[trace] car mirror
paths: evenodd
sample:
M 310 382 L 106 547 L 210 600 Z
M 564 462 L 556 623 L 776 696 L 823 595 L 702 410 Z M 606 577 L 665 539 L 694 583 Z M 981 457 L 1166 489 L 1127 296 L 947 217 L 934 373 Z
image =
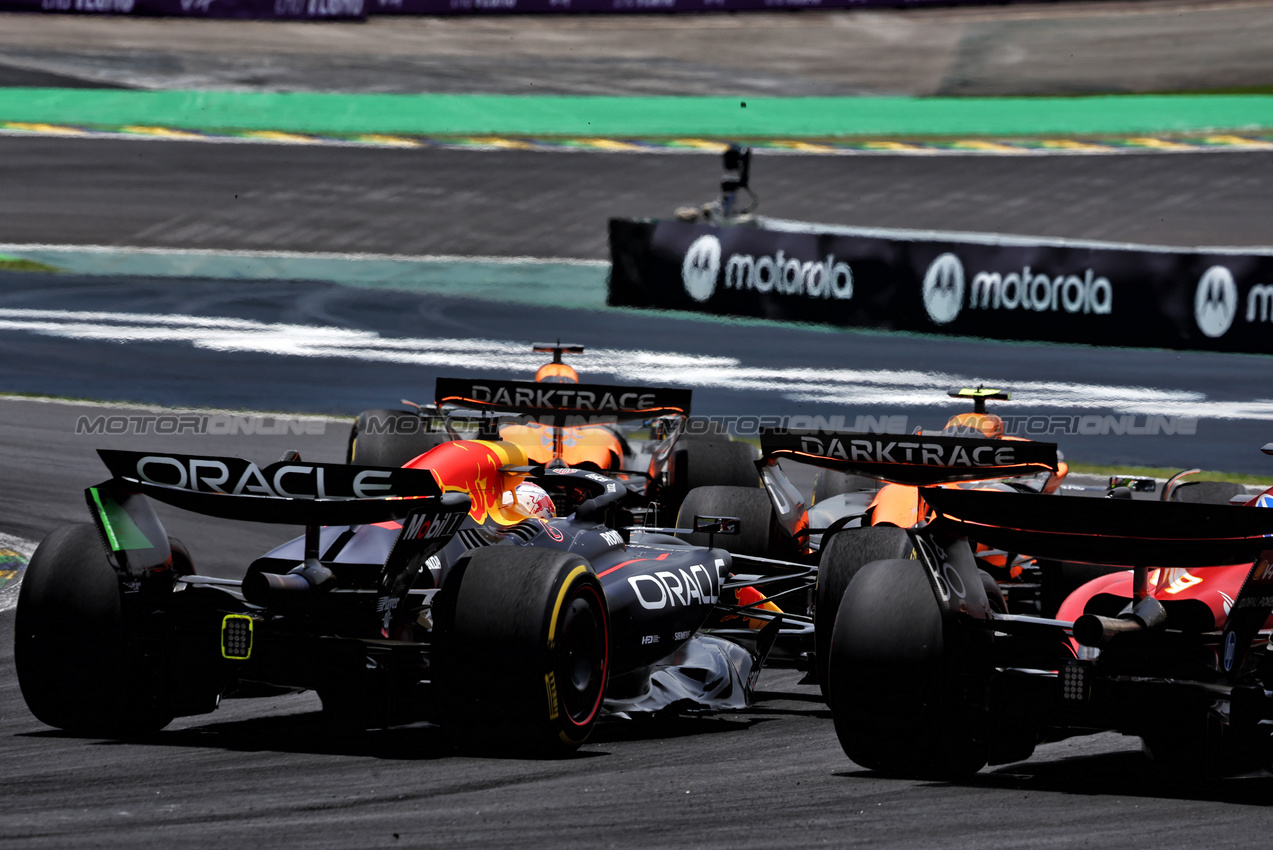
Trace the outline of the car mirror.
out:
M 1129 476 L 1124 476 L 1114 475 L 1109 478 L 1108 488 L 1113 489 L 1117 487 L 1126 487 L 1135 492 L 1155 492 L 1157 489 L 1157 483 L 1155 479 L 1151 478 L 1140 478 Z
M 693 531 L 697 533 L 736 535 L 740 534 L 741 528 L 741 521 L 738 517 L 699 516 L 695 515 Z

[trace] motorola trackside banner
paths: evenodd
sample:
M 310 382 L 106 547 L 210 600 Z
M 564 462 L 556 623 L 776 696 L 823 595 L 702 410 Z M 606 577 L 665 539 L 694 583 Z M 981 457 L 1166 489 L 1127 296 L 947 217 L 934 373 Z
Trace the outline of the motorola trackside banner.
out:
M 986 244 L 950 239 L 927 240 L 772 230 L 751 226 L 720 227 L 698 223 L 613 220 L 610 226 L 612 261 L 609 303 L 616 306 L 665 308 L 791 321 L 1005 339 L 1262 353 L 1273 352 L 1273 256 L 1073 245 Z

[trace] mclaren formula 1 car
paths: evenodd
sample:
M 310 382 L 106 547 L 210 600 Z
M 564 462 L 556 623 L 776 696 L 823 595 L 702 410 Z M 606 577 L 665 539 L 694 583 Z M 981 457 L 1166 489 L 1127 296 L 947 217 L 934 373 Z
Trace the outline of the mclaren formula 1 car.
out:
M 442 442 L 457 439 L 465 427 L 476 428 L 478 437 L 516 443 L 533 463 L 588 469 L 623 480 L 672 519 L 686 493 L 699 486 L 716 485 L 759 488 L 755 470 L 756 448 L 721 431 L 690 434 L 685 429 L 691 406 L 690 390 L 580 383 L 577 371 L 563 360 L 563 354 L 582 354 L 583 345 L 536 343 L 532 350 L 553 355 L 551 361 L 540 367 L 533 381 L 437 379 L 433 405 L 420 405 L 403 400 L 409 410 L 365 410 L 351 427 L 347 456 L 348 462 L 399 467 Z
M 725 543 L 734 553 L 795 562 L 820 569 L 816 585 L 801 593 L 797 585 L 774 584 L 769 589 L 782 593 L 782 599 L 765 598 L 788 615 L 807 614 L 813 618 L 815 642 L 805 663 L 826 694 L 825 665 L 834 611 L 849 575 L 844 566 L 882 557 L 900 557 L 911 548 L 904 535 L 869 538 L 849 532 L 868 527 L 908 528 L 925 522 L 933 512 L 922 496 L 921 485 L 1028 493 L 1051 492 L 1046 483 L 1062 478 L 1067 470 L 1054 444 L 987 436 L 979 429 L 960 428 L 955 435 L 947 432 L 898 435 L 822 431 L 798 433 L 780 429 L 761 429 L 761 460 L 756 463 L 765 486 L 760 492 L 731 487 L 707 487 L 690 492 L 681 511 L 687 522 L 695 515 L 727 510 L 742 519 L 742 535 Z M 1040 561 L 1034 557 L 980 545 L 975 552 L 980 569 L 999 589 L 995 591 L 1006 607 L 1034 614 L 1048 606 L 1054 612 L 1065 592 L 1104 571 Z M 831 478 L 850 487 L 814 501 L 791 482 L 779 461 L 817 466 L 819 482 Z M 786 658 L 795 647 L 784 640 L 778 655 Z M 864 462 L 868 454 L 878 461 Z
M 999 488 L 998 480 L 1035 480 L 1056 474 L 1060 463 L 1054 443 L 939 434 L 901 435 L 761 429 L 762 460 L 756 463 L 765 485 L 762 491 L 725 487 L 706 487 L 691 491 L 682 504 L 680 526 L 689 523 L 695 515 L 721 510 L 741 520 L 741 534 L 721 543 L 735 554 L 736 563 L 745 564 L 749 585 L 738 592 L 741 603 L 781 621 L 779 642 L 774 648 L 774 662 L 789 662 L 806 670 L 826 695 L 826 663 L 835 611 L 849 579 L 860 565 L 880 558 L 903 557 L 913 549 L 904 529 L 921 522 L 929 507 L 918 497 L 920 486 Z M 870 511 L 875 491 L 861 493 L 856 506 L 838 496 L 813 507 L 783 471 L 779 461 L 808 463 L 865 481 L 887 481 L 885 487 L 914 494 L 905 527 L 885 520 L 873 526 Z M 1007 600 L 998 583 L 1001 562 L 1020 566 L 1024 559 L 1008 552 L 981 547 L 978 574 L 1006 610 Z M 1018 580 L 1012 579 L 1014 593 L 1036 593 L 1039 586 Z M 875 527 L 886 529 L 880 535 L 858 533 Z M 707 540 L 691 534 L 687 539 L 700 545 Z
M 1273 765 L 1273 622 L 1273 490 L 1247 498 L 1242 505 L 1213 505 L 1165 500 L 1059 498 L 1042 503 L 1030 495 L 927 487 L 922 494 L 936 516 L 915 529 L 871 527 L 850 533 L 890 554 L 856 566 L 836 609 L 828 663 L 830 701 L 840 741 L 853 762 L 885 773 L 921 776 L 952 776 L 1027 757 L 1043 741 L 1107 730 L 1140 737 L 1148 754 L 1167 769 L 1192 778 L 1219 776 Z M 1008 614 L 976 566 L 972 543 L 1118 568 L 1078 589 L 1052 618 Z
M 584 742 L 604 707 L 616 712 L 655 711 L 675 705 L 710 709 L 745 706 L 774 630 L 749 629 L 732 610 L 731 554 L 652 532 L 630 532 L 629 488 L 591 470 L 532 465 L 519 447 L 508 442 L 446 441 L 403 469 L 305 462 L 293 453 L 265 467 L 240 459 L 102 450 L 112 478 L 85 491 L 92 522 L 59 528 L 48 535 L 30 560 L 17 609 L 15 659 L 21 689 L 33 714 L 49 725 L 77 732 L 123 736 L 160 729 L 174 717 L 212 712 L 224 698 L 263 697 L 304 690 L 317 691 L 326 714 L 351 729 L 380 728 L 423 720 L 443 724 L 471 741 L 496 741 L 527 751 L 569 750 Z M 304 526 L 304 534 L 247 564 L 240 580 L 201 576 L 190 553 L 167 536 L 150 499 L 218 518 Z M 527 511 L 514 494 L 528 480 L 566 495 L 574 506 L 569 516 L 553 517 L 550 502 Z M 692 531 L 727 535 L 736 520 L 702 517 Z M 706 633 L 709 626 L 733 616 L 740 627 L 724 637 Z

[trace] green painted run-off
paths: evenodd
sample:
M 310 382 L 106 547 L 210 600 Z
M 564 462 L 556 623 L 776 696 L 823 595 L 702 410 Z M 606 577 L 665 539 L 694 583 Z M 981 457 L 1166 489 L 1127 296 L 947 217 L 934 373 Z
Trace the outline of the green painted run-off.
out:
M 1256 130 L 1273 127 L 1273 95 L 1162 95 L 1055 98 L 753 97 L 638 97 L 409 94 L 265 93 L 190 91 L 111 91 L 70 89 L 0 88 L 0 121 L 111 126 L 132 124 L 216 131 L 251 130 L 343 134 L 483 135 L 742 138 L 822 138 L 864 136 L 947 136 L 1122 135 Z

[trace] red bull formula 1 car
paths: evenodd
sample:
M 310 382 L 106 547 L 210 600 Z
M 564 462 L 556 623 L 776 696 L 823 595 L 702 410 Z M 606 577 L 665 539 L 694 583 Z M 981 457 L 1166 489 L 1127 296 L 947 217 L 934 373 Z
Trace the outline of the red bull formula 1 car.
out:
M 672 706 L 725 708 L 745 706 L 775 629 L 741 629 L 722 638 L 707 628 L 733 615 L 730 553 L 653 532 L 631 532 L 630 491 L 622 482 L 590 470 L 533 465 L 515 443 L 454 439 L 399 468 L 305 462 L 294 453 L 265 467 L 240 459 L 102 450 L 112 478 L 85 491 L 92 522 L 56 529 L 40 544 L 26 572 L 17 609 L 15 659 L 21 689 L 32 712 L 46 724 L 76 732 L 120 737 L 160 729 L 174 717 L 212 712 L 221 700 L 314 690 L 333 719 L 356 730 L 427 720 L 446 725 L 472 741 L 494 741 L 529 751 L 569 750 L 584 742 L 601 712 L 657 711 Z M 167 536 L 150 499 L 219 518 L 304 526 L 305 534 L 249 563 L 240 580 L 201 576 L 190 553 Z M 553 501 L 519 499 L 518 489 L 531 481 L 571 503 L 570 515 L 554 516 Z M 693 531 L 728 535 L 736 520 L 700 518 Z M 640 399 L 642 414 L 674 408 L 675 398 Z

